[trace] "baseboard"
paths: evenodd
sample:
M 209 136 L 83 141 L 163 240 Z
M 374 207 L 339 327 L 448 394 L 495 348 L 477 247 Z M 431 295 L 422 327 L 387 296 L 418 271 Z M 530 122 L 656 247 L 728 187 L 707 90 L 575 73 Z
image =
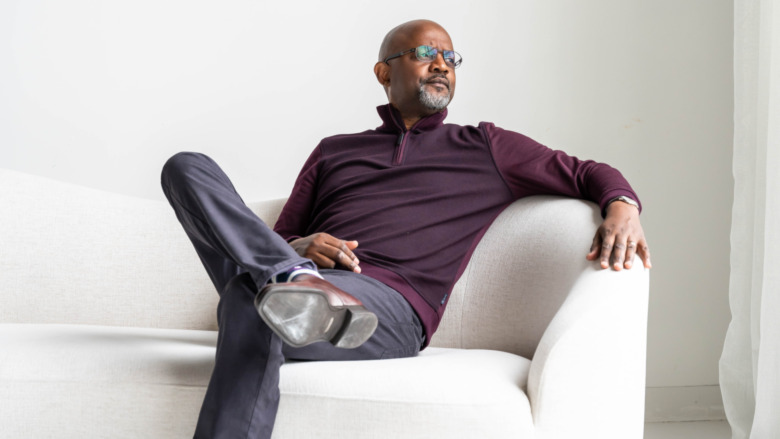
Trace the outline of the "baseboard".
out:
M 653 387 L 646 387 L 645 422 L 651 422 L 715 421 L 726 419 L 719 385 L 710 385 L 708 386 Z

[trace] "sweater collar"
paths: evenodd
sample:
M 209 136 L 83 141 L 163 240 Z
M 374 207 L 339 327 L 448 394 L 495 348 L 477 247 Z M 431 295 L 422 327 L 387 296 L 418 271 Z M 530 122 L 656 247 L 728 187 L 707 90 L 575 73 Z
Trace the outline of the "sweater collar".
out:
M 383 122 L 381 126 L 376 129 L 379 131 L 402 132 L 406 131 L 400 112 L 388 103 L 377 107 L 377 111 Z M 446 107 L 444 110 L 422 118 L 413 125 L 411 131 L 428 131 L 441 126 L 448 113 Z

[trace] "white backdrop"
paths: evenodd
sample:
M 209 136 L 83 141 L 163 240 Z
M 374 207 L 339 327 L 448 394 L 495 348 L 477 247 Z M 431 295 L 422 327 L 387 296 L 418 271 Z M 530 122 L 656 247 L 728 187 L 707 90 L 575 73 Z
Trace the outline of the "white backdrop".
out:
M 197 150 L 211 155 L 225 168 L 246 200 L 286 196 L 300 166 L 321 137 L 372 128 L 380 124 L 373 108 L 386 100 L 372 73 L 380 39 L 392 26 L 413 18 L 430 18 L 446 26 L 464 60 L 448 121 L 470 125 L 486 119 L 583 158 L 608 162 L 624 172 L 645 203 L 644 223 L 653 254 L 648 365 L 648 389 L 716 389 L 718 378 L 717 364 L 728 320 L 728 241 L 733 188 L 730 176 L 732 125 L 732 2 L 728 0 L 641 0 L 399 1 L 384 4 L 346 0 L 301 2 L 152 0 L 102 2 L 98 0 L 5 0 L 0 3 L 0 166 L 127 194 L 162 199 L 158 186 L 159 169 L 167 157 L 180 150 Z M 696 404 L 695 398 L 680 396 L 678 404 Z

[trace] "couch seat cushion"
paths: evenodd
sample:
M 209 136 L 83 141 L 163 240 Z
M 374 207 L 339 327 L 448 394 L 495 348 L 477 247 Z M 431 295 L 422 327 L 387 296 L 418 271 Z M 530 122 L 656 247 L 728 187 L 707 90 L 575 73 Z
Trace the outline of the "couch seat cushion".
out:
M 534 433 L 530 405 L 524 389 L 531 361 L 516 355 L 498 351 L 439 348 L 429 347 L 416 358 L 353 362 L 323 362 L 286 364 L 283 369 L 280 386 L 283 394 L 277 419 L 274 438 L 417 438 L 421 439 L 532 438 Z
M 206 331 L 75 325 L 0 324 L 0 393 L 6 401 L 15 401 L 0 412 L 0 423 L 11 437 L 152 437 L 190 437 L 213 365 L 216 332 Z M 280 383 L 282 398 L 274 438 L 360 437 L 365 438 L 415 438 L 532 437 L 531 409 L 524 390 L 530 362 L 522 357 L 498 351 L 429 348 L 416 358 L 357 362 L 293 362 L 283 366 Z M 362 422 L 373 418 L 372 429 Z M 376 424 L 377 417 L 384 419 L 381 425 Z

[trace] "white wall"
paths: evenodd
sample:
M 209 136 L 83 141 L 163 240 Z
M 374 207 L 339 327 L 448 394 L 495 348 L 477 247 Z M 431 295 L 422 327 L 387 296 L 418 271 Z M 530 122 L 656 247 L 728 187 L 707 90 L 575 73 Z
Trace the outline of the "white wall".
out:
M 654 0 L 396 1 L 380 10 L 378 3 L 342 0 L 301 2 L 146 0 L 132 2 L 5 0 L 0 4 L 0 166 L 118 192 L 159 199 L 158 172 L 165 159 L 178 150 L 205 151 L 223 165 L 246 200 L 286 196 L 300 166 L 321 137 L 338 133 L 360 131 L 380 124 L 373 108 L 385 99 L 371 72 L 380 40 L 388 29 L 408 18 L 432 18 L 447 27 L 464 59 L 448 121 L 473 124 L 486 119 L 583 158 L 606 161 L 623 171 L 646 205 L 643 220 L 653 250 L 648 358 L 648 398 L 666 389 L 717 389 L 717 363 L 729 318 L 727 300 L 730 211 L 732 199 L 731 158 L 732 122 L 732 2 L 727 0 Z M 685 406 L 689 393 L 675 399 Z

